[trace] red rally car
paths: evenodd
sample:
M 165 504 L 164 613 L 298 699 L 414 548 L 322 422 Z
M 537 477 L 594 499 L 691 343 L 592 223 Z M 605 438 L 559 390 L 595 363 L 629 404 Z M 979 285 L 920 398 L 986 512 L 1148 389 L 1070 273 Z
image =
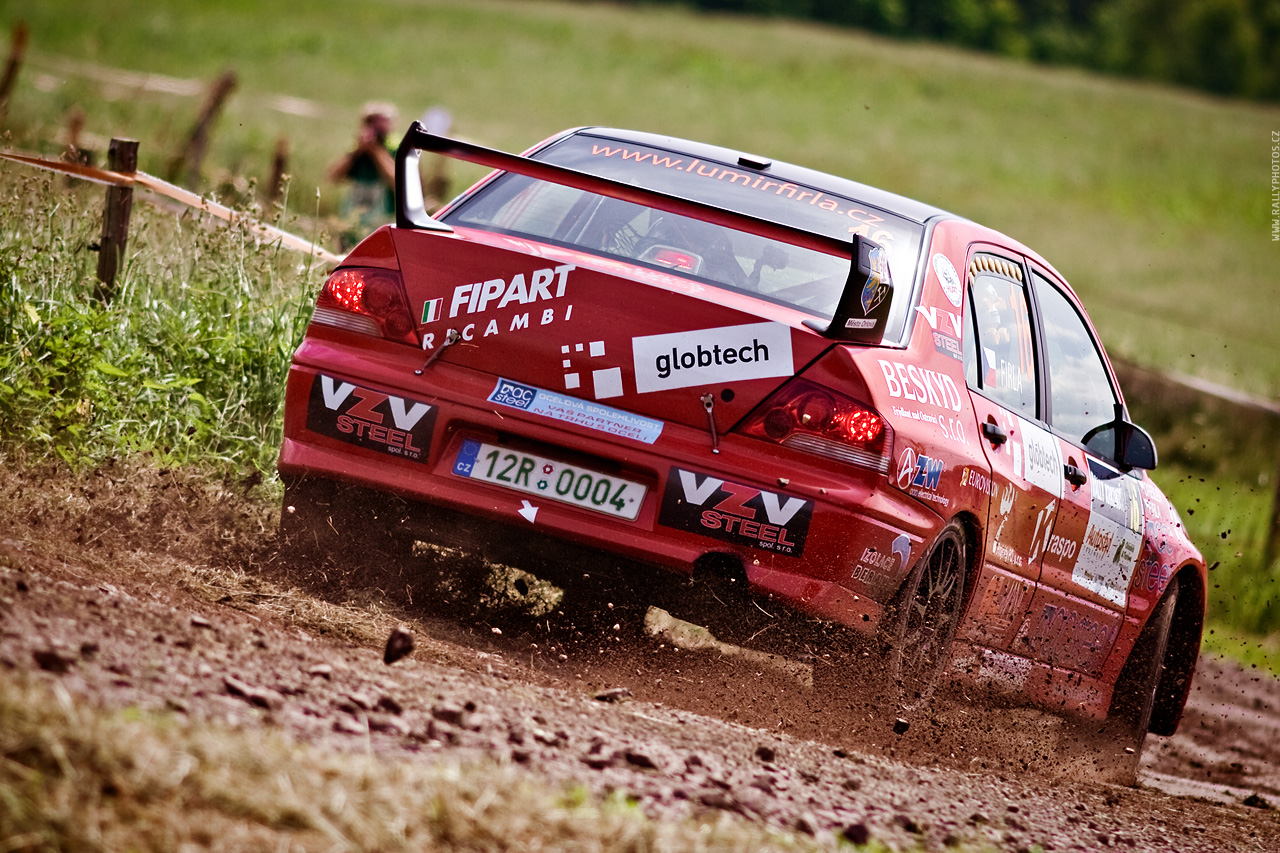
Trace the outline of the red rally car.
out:
M 1115 725 L 1140 748 L 1145 731 L 1171 734 L 1179 723 L 1197 658 L 1205 603 L 1206 568 L 1170 503 L 1144 472 L 1157 464 L 1152 438 L 1132 423 L 1099 340 L 1070 286 L 1042 257 L 1004 235 L 931 206 L 851 181 L 744 153 L 656 135 L 595 127 L 565 132 L 518 156 L 428 134 L 415 122 L 398 148 L 398 221 L 371 234 L 329 275 L 289 373 L 279 471 L 286 485 L 284 521 L 307 514 L 342 536 L 347 519 L 328 502 L 336 484 L 400 502 L 386 532 L 392 536 L 432 519 L 437 537 L 487 524 L 491 541 L 561 542 L 609 551 L 682 573 L 721 572 L 806 614 L 889 638 L 889 668 L 909 704 L 926 698 L 940 677 L 1003 687 L 1044 706 Z M 425 213 L 417 163 L 422 150 L 482 164 L 496 170 L 432 218 Z

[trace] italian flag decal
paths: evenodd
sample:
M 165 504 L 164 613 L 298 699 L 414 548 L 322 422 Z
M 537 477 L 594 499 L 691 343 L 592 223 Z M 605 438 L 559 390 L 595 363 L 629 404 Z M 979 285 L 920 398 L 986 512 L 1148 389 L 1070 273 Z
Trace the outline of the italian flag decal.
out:
M 442 309 L 443 297 L 432 300 L 426 301 L 423 308 L 421 323 L 424 324 L 430 323 L 440 319 Z

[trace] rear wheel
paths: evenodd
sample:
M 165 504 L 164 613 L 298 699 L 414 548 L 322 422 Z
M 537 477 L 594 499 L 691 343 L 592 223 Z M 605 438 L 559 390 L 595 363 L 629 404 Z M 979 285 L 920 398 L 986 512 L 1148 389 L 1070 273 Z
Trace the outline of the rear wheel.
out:
M 944 528 L 926 554 L 916 564 L 903 586 L 896 609 L 889 623 L 888 671 L 901 709 L 908 712 L 923 708 L 932 698 L 949 658 L 950 650 L 962 615 L 967 569 L 967 544 L 963 528 L 953 520 Z

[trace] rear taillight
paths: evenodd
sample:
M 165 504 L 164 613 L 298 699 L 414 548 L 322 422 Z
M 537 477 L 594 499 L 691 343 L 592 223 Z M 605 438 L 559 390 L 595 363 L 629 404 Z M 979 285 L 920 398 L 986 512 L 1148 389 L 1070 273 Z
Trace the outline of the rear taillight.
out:
M 354 267 L 340 269 L 331 274 L 320 292 L 312 322 L 335 326 L 356 332 L 417 345 L 416 325 L 409 311 L 400 274 L 393 270 Z
M 877 412 L 851 398 L 812 382 L 796 379 L 784 386 L 749 417 L 739 430 L 744 434 L 805 452 L 837 460 L 883 473 L 888 471 L 892 447 L 892 428 Z

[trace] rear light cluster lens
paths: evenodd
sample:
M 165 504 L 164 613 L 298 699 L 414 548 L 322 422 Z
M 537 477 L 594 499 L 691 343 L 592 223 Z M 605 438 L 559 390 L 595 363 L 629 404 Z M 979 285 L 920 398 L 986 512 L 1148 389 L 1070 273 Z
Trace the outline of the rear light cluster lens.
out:
M 888 472 L 893 440 L 892 429 L 880 414 L 849 397 L 806 380 L 795 379 L 777 392 L 743 424 L 741 432 L 756 438 L 884 473 Z
M 355 267 L 340 269 L 330 275 L 319 295 L 313 321 L 395 341 L 417 345 L 416 325 L 409 311 L 400 274 L 392 270 Z

